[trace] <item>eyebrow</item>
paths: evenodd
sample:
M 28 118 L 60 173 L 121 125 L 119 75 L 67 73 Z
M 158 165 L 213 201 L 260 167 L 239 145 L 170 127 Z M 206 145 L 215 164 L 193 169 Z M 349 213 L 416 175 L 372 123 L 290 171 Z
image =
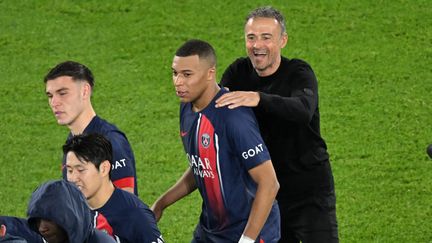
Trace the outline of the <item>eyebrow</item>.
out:
M 259 36 L 268 35 L 272 36 L 272 33 L 263 33 L 257 34 L 253 33 L 250 33 L 246 35 L 249 36 Z
M 53 93 L 59 93 L 59 92 L 68 90 L 70 89 L 66 87 L 62 87 L 64 88 L 61 88 L 57 90 L 56 89 Z M 51 92 L 47 91 L 46 90 L 46 94 L 52 94 Z
M 69 168 L 86 167 L 82 164 L 70 165 L 69 165 L 66 163 L 66 167 Z
M 177 69 L 172 68 L 172 71 L 179 72 L 193 72 L 193 70 L 187 69 L 179 70 L 175 70 Z

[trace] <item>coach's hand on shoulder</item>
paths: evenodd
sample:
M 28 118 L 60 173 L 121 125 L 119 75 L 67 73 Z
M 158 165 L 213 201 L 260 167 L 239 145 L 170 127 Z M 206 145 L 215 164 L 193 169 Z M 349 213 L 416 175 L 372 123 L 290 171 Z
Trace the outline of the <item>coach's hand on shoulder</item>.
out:
M 224 94 L 216 100 L 216 108 L 227 106 L 228 106 L 229 109 L 233 109 L 241 106 L 252 107 L 256 107 L 258 104 L 260 100 L 260 96 L 258 92 L 244 91 L 233 91 L 235 92 L 231 92 Z

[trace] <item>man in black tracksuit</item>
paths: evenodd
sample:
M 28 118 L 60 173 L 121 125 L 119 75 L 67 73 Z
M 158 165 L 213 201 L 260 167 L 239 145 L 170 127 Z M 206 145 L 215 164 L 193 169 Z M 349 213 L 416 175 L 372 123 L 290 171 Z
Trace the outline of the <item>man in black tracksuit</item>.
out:
M 279 12 L 271 7 L 263 7 L 253 11 L 246 17 L 245 32 L 245 38 L 248 57 L 238 59 L 226 69 L 220 83 L 234 92 L 227 93 L 216 101 L 218 107 L 227 106 L 233 109 L 240 106 L 254 107 L 254 111 L 258 121 L 263 138 L 269 150 L 280 184 L 280 189 L 277 197 L 281 213 L 281 242 L 297 243 L 301 241 L 305 243 L 316 242 L 324 243 L 329 242 L 338 242 L 338 234 L 336 218 L 334 184 L 326 144 L 320 134 L 320 121 L 319 117 L 317 80 L 312 69 L 306 62 L 296 59 L 288 59 L 281 56 L 281 49 L 286 45 L 288 37 L 285 30 L 284 18 Z

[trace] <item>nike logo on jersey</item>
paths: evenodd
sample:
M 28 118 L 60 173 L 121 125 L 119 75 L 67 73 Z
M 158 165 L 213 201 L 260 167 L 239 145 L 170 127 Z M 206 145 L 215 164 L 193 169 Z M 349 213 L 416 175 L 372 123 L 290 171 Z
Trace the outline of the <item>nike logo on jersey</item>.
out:
M 183 137 L 187 135 L 189 133 L 185 131 L 180 131 L 181 138 L 182 137 Z

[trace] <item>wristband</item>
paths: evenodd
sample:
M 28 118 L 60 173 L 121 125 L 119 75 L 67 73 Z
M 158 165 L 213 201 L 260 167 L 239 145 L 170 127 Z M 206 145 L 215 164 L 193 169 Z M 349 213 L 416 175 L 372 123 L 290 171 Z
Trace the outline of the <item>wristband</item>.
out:
M 241 237 L 238 242 L 239 243 L 253 243 L 256 241 L 252 239 L 251 238 L 247 236 L 246 237 L 243 233 Z

